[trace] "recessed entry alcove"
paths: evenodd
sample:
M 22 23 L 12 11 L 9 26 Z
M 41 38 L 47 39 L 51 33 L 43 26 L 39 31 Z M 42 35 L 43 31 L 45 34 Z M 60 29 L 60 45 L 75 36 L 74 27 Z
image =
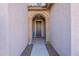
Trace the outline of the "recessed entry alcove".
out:
M 44 16 L 40 14 L 37 14 L 33 17 L 32 22 L 32 38 L 45 38 L 46 36 L 46 24 L 45 21 L 46 23 L 45 18 Z

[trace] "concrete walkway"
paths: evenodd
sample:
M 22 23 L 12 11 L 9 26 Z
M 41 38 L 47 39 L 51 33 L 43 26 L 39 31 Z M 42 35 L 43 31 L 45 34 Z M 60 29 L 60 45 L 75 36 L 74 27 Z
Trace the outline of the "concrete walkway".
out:
M 41 38 L 37 38 L 33 40 L 33 46 L 31 54 L 31 56 L 49 56 L 49 54 L 45 45 L 45 43 L 43 39 Z
M 21 56 L 59 56 L 59 55 L 50 43 L 51 42 L 44 42 L 46 41 L 42 38 L 36 38 L 33 40 L 33 44 L 27 46 L 22 53 Z

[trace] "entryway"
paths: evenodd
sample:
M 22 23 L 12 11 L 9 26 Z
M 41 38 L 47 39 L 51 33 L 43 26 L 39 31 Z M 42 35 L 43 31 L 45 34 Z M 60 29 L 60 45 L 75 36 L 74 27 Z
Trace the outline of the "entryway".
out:
M 46 29 L 45 18 L 41 15 L 39 14 L 35 16 L 32 21 L 32 38 L 45 38 L 46 36 Z

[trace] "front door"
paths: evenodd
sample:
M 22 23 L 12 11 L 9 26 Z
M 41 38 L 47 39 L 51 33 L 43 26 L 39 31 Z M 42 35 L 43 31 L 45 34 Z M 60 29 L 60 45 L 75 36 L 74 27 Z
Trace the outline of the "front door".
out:
M 41 37 L 41 21 L 36 21 L 36 37 Z

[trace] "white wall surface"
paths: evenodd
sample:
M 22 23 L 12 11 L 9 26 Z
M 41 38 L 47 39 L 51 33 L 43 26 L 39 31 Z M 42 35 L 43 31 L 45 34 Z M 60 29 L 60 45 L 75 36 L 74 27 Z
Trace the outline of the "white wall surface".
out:
M 27 27 L 28 29 L 27 25 L 28 27 L 27 21 L 28 23 L 27 18 L 27 4 L 21 3 L 15 4 L 17 3 L 13 4 L 8 4 L 8 10 L 9 14 L 8 12 L 9 16 L 9 25 L 8 23 L 9 27 L 9 55 L 14 55 L 12 56 L 19 55 L 23 52 L 23 51 L 27 45 L 28 41 L 28 32 Z
M 70 40 L 71 42 L 71 38 L 70 35 L 71 37 L 70 32 L 70 27 L 71 29 L 70 24 L 70 4 L 64 4 L 60 3 L 58 4 L 54 4 L 51 9 L 50 16 L 50 20 L 49 18 L 50 24 L 49 22 L 50 29 L 49 27 L 50 33 L 50 41 L 52 45 L 56 50 L 59 54 L 60 55 L 67 56 L 65 55 L 70 55 L 71 53 L 70 48 L 71 48 L 70 44 L 71 44 Z
M 71 53 L 72 55 L 76 55 L 79 56 L 79 4 L 77 3 L 78 4 L 73 3 L 72 5 L 71 3 L 71 34 L 72 32 L 71 36 L 72 40 L 71 41 L 71 45 L 72 49 L 71 47 Z
M 6 48 L 8 48 L 7 43 L 8 39 L 7 41 L 8 38 L 7 33 L 8 28 L 7 30 L 8 26 L 7 23 L 8 25 L 8 11 L 7 13 L 8 9 L 8 4 L 4 3 L 6 4 L 1 3 L 3 4 L 0 4 L 0 56 L 3 55 L 8 55 L 7 51 L 8 53 L 8 49 Z

